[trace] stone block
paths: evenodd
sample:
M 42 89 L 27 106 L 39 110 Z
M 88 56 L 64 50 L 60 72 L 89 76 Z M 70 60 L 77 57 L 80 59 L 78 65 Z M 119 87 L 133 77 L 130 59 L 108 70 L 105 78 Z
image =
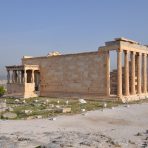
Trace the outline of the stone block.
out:
M 17 115 L 16 113 L 6 112 L 8 113 L 4 113 L 3 116 L 2 114 L 3 118 L 10 119 L 14 119 L 18 116 Z
M 68 113 L 71 112 L 71 108 L 62 108 L 62 112 L 64 113 Z

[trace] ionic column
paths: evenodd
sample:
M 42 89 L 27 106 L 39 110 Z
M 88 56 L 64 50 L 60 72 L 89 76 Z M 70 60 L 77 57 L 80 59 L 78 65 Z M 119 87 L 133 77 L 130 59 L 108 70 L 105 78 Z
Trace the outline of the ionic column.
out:
M 12 72 L 12 83 L 14 83 L 14 77 L 15 73 L 14 75 L 14 69 Z
M 17 69 L 16 74 L 16 83 L 19 83 L 19 71 Z
M 148 93 L 148 54 L 146 54 L 146 93 Z
M 125 56 L 124 56 L 125 70 L 125 95 L 128 96 L 129 94 L 129 65 L 128 54 L 129 56 L 128 51 L 124 51 Z
M 118 49 L 117 54 L 117 95 L 118 97 L 122 97 L 122 53 L 121 49 Z
M 137 57 L 137 88 L 138 94 L 141 94 L 141 53 L 139 53 Z
M 11 71 L 7 70 L 7 83 L 10 83 L 10 72 Z
M 144 65 L 143 69 L 144 67 L 143 72 L 143 85 L 144 89 L 143 87 L 144 93 L 147 93 L 147 55 L 146 54 L 142 55 L 145 57 L 143 57 L 144 59 L 144 63 L 143 67 Z
M 24 83 L 27 83 L 27 73 L 25 69 L 24 72 Z
M 32 70 L 32 83 L 34 83 L 34 70 Z
M 107 85 L 106 92 L 107 96 L 110 96 L 110 60 L 109 51 L 107 51 L 106 54 L 106 79 Z
M 14 83 L 17 83 L 17 72 L 18 71 L 14 70 Z
M 21 71 L 18 71 L 18 83 L 21 84 Z
M 132 52 L 131 55 L 131 94 L 134 95 L 135 93 L 135 52 Z
M 19 77 L 20 81 L 20 85 L 22 82 L 22 72 L 20 71 L 19 70 L 20 74 L 20 79 Z

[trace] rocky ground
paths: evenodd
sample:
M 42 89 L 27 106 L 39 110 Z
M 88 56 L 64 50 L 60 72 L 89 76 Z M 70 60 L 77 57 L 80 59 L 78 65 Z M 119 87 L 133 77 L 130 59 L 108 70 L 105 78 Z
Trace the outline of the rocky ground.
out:
M 20 98 L 21 99 L 8 98 L 0 98 L 0 118 L 5 119 L 29 119 L 42 118 L 46 118 L 59 115 L 68 114 L 70 115 L 75 114 L 81 113 L 85 111 L 96 110 L 104 108 L 104 106 L 105 104 L 107 108 L 111 108 L 122 104 L 124 104 L 119 101 L 111 100 L 104 100 L 106 101 L 100 100 L 90 100 L 78 99 L 58 98 L 50 98 L 41 97 L 37 98 L 30 98 L 26 99 Z
M 43 119 L 25 120 L 0 120 L 0 147 L 7 147 L 11 148 L 18 147 L 22 148 L 25 147 L 29 148 L 34 147 L 38 147 L 59 148 L 76 147 L 76 148 L 80 147 L 85 148 L 89 147 L 96 148 L 119 147 L 140 148 L 138 147 L 144 148 L 148 147 L 148 103 L 144 103 L 142 104 L 134 104 L 129 106 L 125 105 L 119 106 L 112 109 L 108 109 L 92 111 L 88 112 L 84 114 L 66 116 L 62 116 L 56 117 L 56 120 Z

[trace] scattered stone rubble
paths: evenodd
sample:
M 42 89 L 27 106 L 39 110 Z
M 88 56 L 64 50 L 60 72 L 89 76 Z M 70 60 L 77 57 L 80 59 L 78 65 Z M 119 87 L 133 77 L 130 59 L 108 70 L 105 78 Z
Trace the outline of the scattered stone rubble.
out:
M 14 119 L 18 116 L 17 115 L 16 113 L 9 112 L 4 113 L 2 116 L 4 117 L 2 118 L 9 119 Z
M 3 112 L 7 110 L 8 109 L 6 103 L 7 102 L 4 102 L 0 101 L 0 112 Z

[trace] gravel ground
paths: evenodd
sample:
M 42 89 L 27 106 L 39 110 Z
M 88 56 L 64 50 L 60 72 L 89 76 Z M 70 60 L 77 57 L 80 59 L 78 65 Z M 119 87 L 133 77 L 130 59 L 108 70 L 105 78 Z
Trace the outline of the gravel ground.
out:
M 113 109 L 107 109 L 87 112 L 85 115 L 61 116 L 57 117 L 55 121 L 50 120 L 46 119 L 24 120 L 0 120 L 0 148 L 18 148 L 16 147 L 23 148 L 30 148 L 40 146 L 44 146 L 48 148 L 59 148 L 63 147 L 65 148 L 72 147 L 76 147 L 76 148 L 80 147 L 85 148 L 89 147 L 96 148 L 103 148 L 112 147 L 110 148 L 119 147 L 144 148 L 148 147 L 148 103 L 141 104 L 135 104 L 128 106 L 120 106 Z

